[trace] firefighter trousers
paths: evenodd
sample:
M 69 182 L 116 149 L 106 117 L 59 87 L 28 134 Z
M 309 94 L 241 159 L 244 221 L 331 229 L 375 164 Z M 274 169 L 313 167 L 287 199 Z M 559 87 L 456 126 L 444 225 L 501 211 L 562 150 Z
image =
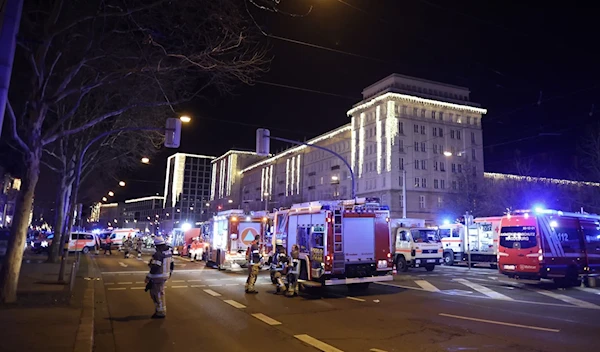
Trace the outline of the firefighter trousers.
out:
M 165 288 L 166 280 L 156 279 L 152 279 L 152 286 L 150 290 L 150 295 L 154 303 L 155 307 L 155 315 L 160 316 L 166 316 L 166 309 Z
M 291 272 L 287 274 L 288 287 L 287 288 L 286 296 L 293 296 L 298 295 L 299 289 L 298 278 L 298 274 L 293 272 Z
M 255 285 L 259 271 L 260 268 L 260 264 L 249 264 L 248 271 L 248 276 L 245 287 L 245 291 L 248 292 L 256 292 L 255 287 Z
M 285 285 L 283 281 L 283 277 L 281 271 L 276 271 L 273 276 L 274 276 L 274 280 L 277 288 L 277 292 L 280 292 L 281 290 L 285 290 Z

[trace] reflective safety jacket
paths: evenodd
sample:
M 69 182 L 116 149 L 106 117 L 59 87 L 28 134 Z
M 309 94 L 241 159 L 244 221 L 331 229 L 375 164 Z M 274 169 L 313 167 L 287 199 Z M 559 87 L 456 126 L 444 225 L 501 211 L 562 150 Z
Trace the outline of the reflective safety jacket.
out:
M 260 252 L 259 251 L 259 247 L 257 243 L 253 242 L 248 248 L 248 260 L 250 264 L 259 264 L 261 260 Z
M 166 250 L 161 251 L 158 249 L 153 255 L 149 263 L 150 271 L 147 277 L 151 279 L 159 279 L 168 280 L 174 268 L 174 264 L 172 256 L 173 255 L 171 249 L 167 247 Z

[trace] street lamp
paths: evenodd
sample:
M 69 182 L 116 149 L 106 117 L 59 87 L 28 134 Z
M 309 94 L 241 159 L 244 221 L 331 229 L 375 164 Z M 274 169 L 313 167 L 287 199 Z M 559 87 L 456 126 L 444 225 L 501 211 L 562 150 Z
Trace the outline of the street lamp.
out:
M 265 201 L 265 212 L 268 212 L 268 206 L 269 198 L 269 194 L 270 193 L 266 192 L 263 194 Z
M 181 116 L 180 115 L 180 120 L 184 123 L 188 123 L 192 120 L 191 119 L 189 116 L 185 115 Z
M 108 199 L 106 197 L 102 197 L 102 201 L 105 202 L 107 202 Z
M 114 197 L 114 195 L 115 195 L 113 191 L 109 191 L 108 194 L 110 197 Z
M 123 181 L 120 181 L 119 184 L 119 186 L 123 187 L 127 184 Z
M 234 203 L 233 202 L 233 200 L 229 199 L 228 202 L 230 204 Z
M 444 156 L 451 156 L 453 155 L 452 152 L 448 151 L 445 151 L 443 152 Z
M 150 159 L 146 157 L 143 157 L 141 160 L 142 163 L 144 164 L 148 164 L 150 163 Z

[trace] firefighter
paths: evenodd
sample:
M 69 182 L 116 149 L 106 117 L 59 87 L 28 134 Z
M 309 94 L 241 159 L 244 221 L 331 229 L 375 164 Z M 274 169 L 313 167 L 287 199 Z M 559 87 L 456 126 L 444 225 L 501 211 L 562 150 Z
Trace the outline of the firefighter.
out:
M 248 276 L 245 287 L 245 293 L 258 293 L 254 287 L 256 282 L 260 267 L 261 263 L 260 246 L 259 248 L 260 236 L 256 235 L 254 240 L 248 248 L 246 255 L 248 262 Z
M 193 262 L 196 260 L 200 261 L 202 260 L 204 244 L 200 242 L 198 237 L 197 237 L 195 238 L 194 238 L 190 248 L 191 262 Z
M 136 240 L 136 244 L 137 258 L 139 260 L 141 260 L 142 250 L 143 244 L 143 240 L 141 236 L 138 236 Z
M 124 251 L 124 258 L 126 259 L 130 257 L 130 251 L 132 250 L 133 246 L 133 242 L 130 235 L 129 234 L 123 243 Z
M 112 248 L 112 239 L 109 237 L 112 235 L 108 234 L 105 240 L 104 256 L 105 254 L 106 256 L 108 250 L 110 256 L 111 254 L 112 256 L 111 246 Z
M 166 317 L 165 285 L 167 281 L 171 276 L 174 269 L 173 254 L 171 248 L 166 243 L 162 236 L 158 236 L 153 239 L 156 249 L 149 263 L 150 270 L 146 278 L 146 290 L 150 290 L 150 295 L 155 305 L 155 312 L 152 316 L 153 319 L 160 319 Z
M 287 272 L 288 267 L 289 259 L 283 246 L 283 240 L 276 240 L 276 244 L 275 253 L 273 254 L 271 263 L 272 279 L 273 283 L 276 284 L 276 292 L 278 293 L 285 289 L 285 285 L 282 278 Z
M 286 296 L 291 297 L 298 295 L 298 280 L 300 267 L 299 254 L 299 248 L 297 245 L 293 245 L 291 255 L 291 262 L 290 267 L 287 274 L 288 288 L 287 286 Z

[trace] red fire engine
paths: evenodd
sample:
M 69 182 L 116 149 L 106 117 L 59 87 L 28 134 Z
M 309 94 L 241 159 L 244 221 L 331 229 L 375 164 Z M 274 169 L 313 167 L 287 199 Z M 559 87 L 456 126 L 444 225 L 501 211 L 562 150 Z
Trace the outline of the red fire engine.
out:
M 305 286 L 313 287 L 337 285 L 352 285 L 356 288 L 366 288 L 372 282 L 392 281 L 393 265 L 390 250 L 390 241 L 389 208 L 375 203 L 369 203 L 364 199 L 344 201 L 323 201 L 295 204 L 288 210 L 278 211 L 275 216 L 275 227 L 273 241 L 281 239 L 288 254 L 294 244 L 298 245 L 300 252 L 300 267 L 299 282 Z
M 581 276 L 600 273 L 600 216 L 543 209 L 532 210 L 523 210 L 517 211 L 503 217 L 501 221 L 498 257 L 499 271 L 511 278 L 526 280 L 552 279 L 559 285 L 579 285 Z
M 247 264 L 246 253 L 247 248 L 254 240 L 256 235 L 260 236 L 262 244 L 264 240 L 264 235 L 267 225 L 268 218 L 261 213 L 256 213 L 248 215 L 241 210 L 234 209 L 217 213 L 210 221 L 209 228 L 209 249 L 207 257 L 207 264 L 215 266 L 221 269 L 238 269 L 242 266 Z M 263 251 L 265 247 L 261 245 Z

